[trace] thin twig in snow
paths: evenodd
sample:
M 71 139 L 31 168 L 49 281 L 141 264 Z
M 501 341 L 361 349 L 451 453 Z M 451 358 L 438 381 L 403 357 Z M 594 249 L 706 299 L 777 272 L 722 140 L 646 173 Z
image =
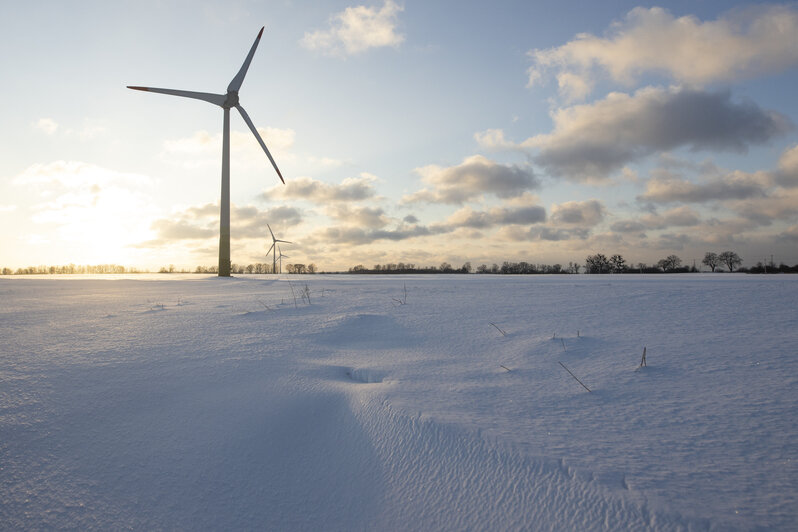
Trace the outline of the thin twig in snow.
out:
M 495 327 L 503 336 L 506 336 L 506 333 L 494 323 L 490 322 L 489 321 L 490 325 L 491 325 Z
M 574 375 L 563 363 L 558 361 L 558 362 L 572 377 L 584 387 L 587 391 L 592 393 L 592 391 Z

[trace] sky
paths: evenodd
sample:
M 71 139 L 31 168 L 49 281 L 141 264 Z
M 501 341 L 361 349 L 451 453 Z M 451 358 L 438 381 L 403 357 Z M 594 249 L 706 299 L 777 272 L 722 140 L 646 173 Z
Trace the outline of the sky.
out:
M 630 264 L 653 263 L 671 254 L 698 265 L 706 252 L 736 251 L 749 266 L 763 260 L 798 264 L 798 32 L 798 4 L 718 1 L 631 2 L 393 1 L 141 1 L 9 2 L 0 3 L 0 95 L 5 103 L 0 134 L 0 267 L 112 263 L 144 269 L 217 265 L 221 168 L 222 109 L 205 102 L 126 89 L 133 85 L 222 93 L 240 68 L 262 25 L 266 27 L 240 92 L 241 101 L 287 180 L 284 186 L 238 113 L 231 113 L 232 263 L 268 262 L 269 223 L 290 263 L 314 263 L 323 272 L 398 262 L 420 265 L 583 262 L 590 253 L 622 254 Z

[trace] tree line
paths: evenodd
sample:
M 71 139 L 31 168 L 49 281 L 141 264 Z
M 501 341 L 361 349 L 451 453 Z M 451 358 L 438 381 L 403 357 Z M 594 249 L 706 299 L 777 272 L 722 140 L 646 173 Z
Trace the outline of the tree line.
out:
M 348 273 L 365 274 L 538 274 L 579 274 L 584 266 L 584 273 L 593 274 L 622 273 L 674 273 L 697 272 L 695 265 L 684 266 L 681 258 L 676 255 L 670 255 L 651 265 L 640 262 L 634 264 L 628 263 L 621 254 L 606 255 L 598 253 L 586 257 L 584 265 L 573 262 L 566 264 L 536 264 L 523 261 L 517 262 L 505 261 L 501 264 L 480 264 L 475 269 L 469 261 L 457 268 L 446 261 L 437 266 L 418 266 L 414 263 L 403 262 L 378 264 L 368 268 L 361 264 L 349 268 Z M 152 272 L 115 264 L 83 265 L 68 264 L 57 266 L 32 266 L 13 270 L 7 267 L 0 269 L 0 275 L 73 274 L 132 274 Z M 758 263 L 750 268 L 741 267 L 742 259 L 735 251 L 724 251 L 720 253 L 706 252 L 701 262 L 714 272 L 720 269 L 757 274 L 788 273 L 798 273 L 798 264 L 791 266 L 782 263 L 777 266 L 772 260 Z M 241 265 L 233 263 L 230 272 L 237 274 L 273 274 L 272 263 L 256 263 Z M 198 266 L 193 269 L 178 269 L 173 264 L 159 268 L 158 273 L 183 273 L 214 274 L 218 272 L 217 266 Z M 284 272 L 290 274 L 316 274 L 319 270 L 315 264 L 294 263 L 285 265 Z
M 67 264 L 69 265 L 51 266 L 42 265 L 19 268 L 15 270 L 5 267 L 0 270 L 0 274 L 5 275 L 29 275 L 52 274 L 113 274 L 136 273 L 147 273 L 146 271 L 142 271 L 135 268 L 129 268 L 121 265 L 113 264 L 83 265 Z
M 523 261 L 519 262 L 504 261 L 501 265 L 495 263 L 491 265 L 481 264 L 474 269 L 469 261 L 458 268 L 444 261 L 440 266 L 417 266 L 413 263 L 398 263 L 377 264 L 369 268 L 361 264 L 349 268 L 349 273 L 364 274 L 466 273 L 489 274 L 579 274 L 584 266 L 584 273 L 593 274 L 622 273 L 628 274 L 643 273 L 686 273 L 699 271 L 695 265 L 685 266 L 681 258 L 673 254 L 661 259 L 654 264 L 638 263 L 628 263 L 622 255 L 618 254 L 607 256 L 601 253 L 586 256 L 584 265 L 570 261 L 568 265 L 556 264 L 537 264 Z M 779 265 L 758 263 L 754 268 L 741 268 L 742 259 L 735 251 L 724 251 L 720 253 L 707 252 L 702 262 L 714 272 L 720 268 L 747 273 L 798 273 L 798 265 L 791 267 L 784 264 Z
M 13 269 L 6 267 L 0 269 L 0 275 L 49 275 L 76 274 L 127 274 L 156 273 L 149 270 L 144 270 L 115 264 L 83 265 L 67 264 L 69 265 L 52 266 L 42 265 Z M 238 274 L 272 274 L 272 264 L 262 263 L 243 265 L 232 264 L 230 272 Z M 158 268 L 157 273 L 187 273 L 210 274 L 218 273 L 218 266 L 198 266 L 192 270 L 183 268 L 179 269 L 172 264 Z M 312 264 L 287 264 L 284 269 L 288 274 L 313 274 L 318 272 L 317 265 Z

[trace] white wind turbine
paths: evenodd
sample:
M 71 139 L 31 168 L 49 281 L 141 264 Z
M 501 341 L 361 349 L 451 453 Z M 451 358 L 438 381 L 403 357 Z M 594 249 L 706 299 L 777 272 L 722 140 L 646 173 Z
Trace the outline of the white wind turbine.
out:
M 184 97 L 201 100 L 222 107 L 224 111 L 223 134 L 222 169 L 221 199 L 220 206 L 220 231 L 218 276 L 230 277 L 231 262 L 230 257 L 230 108 L 236 108 L 261 146 L 277 173 L 281 181 L 286 184 L 273 158 L 250 118 L 244 109 L 239 103 L 238 93 L 253 57 L 265 27 L 262 27 L 245 60 L 239 71 L 228 85 L 226 94 L 218 94 L 169 89 L 134 86 L 127 86 L 131 89 Z
M 276 269 L 277 261 L 277 254 L 278 248 L 277 243 L 293 243 L 285 240 L 276 239 L 273 232 L 268 223 L 267 225 L 273 242 L 266 254 L 267 256 L 269 252 L 273 252 L 273 268 L 272 272 L 277 273 Z M 281 252 L 281 257 L 283 256 Z
M 279 244 L 277 247 L 278 253 L 279 266 L 279 270 L 280 274 L 282 270 L 282 259 L 285 258 L 290 258 L 289 256 L 282 254 Z

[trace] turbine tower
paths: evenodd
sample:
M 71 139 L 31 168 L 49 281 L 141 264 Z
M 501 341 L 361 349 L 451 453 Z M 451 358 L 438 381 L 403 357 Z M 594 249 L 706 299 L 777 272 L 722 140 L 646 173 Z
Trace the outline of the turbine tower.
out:
M 218 94 L 137 86 L 128 86 L 129 89 L 159 93 L 201 100 L 221 107 L 224 111 L 223 126 L 222 173 L 220 211 L 220 231 L 218 276 L 223 277 L 229 277 L 231 272 L 230 247 L 230 108 L 236 108 L 261 146 L 278 175 L 282 183 L 286 184 L 273 158 L 250 118 L 239 102 L 238 94 L 265 27 L 262 27 L 243 64 L 228 86 L 226 94 Z
M 276 269 L 277 261 L 277 242 L 284 243 L 292 243 L 292 242 L 276 239 L 268 223 L 267 226 L 270 232 L 273 242 L 266 254 L 273 251 L 273 268 L 272 272 L 277 273 Z

